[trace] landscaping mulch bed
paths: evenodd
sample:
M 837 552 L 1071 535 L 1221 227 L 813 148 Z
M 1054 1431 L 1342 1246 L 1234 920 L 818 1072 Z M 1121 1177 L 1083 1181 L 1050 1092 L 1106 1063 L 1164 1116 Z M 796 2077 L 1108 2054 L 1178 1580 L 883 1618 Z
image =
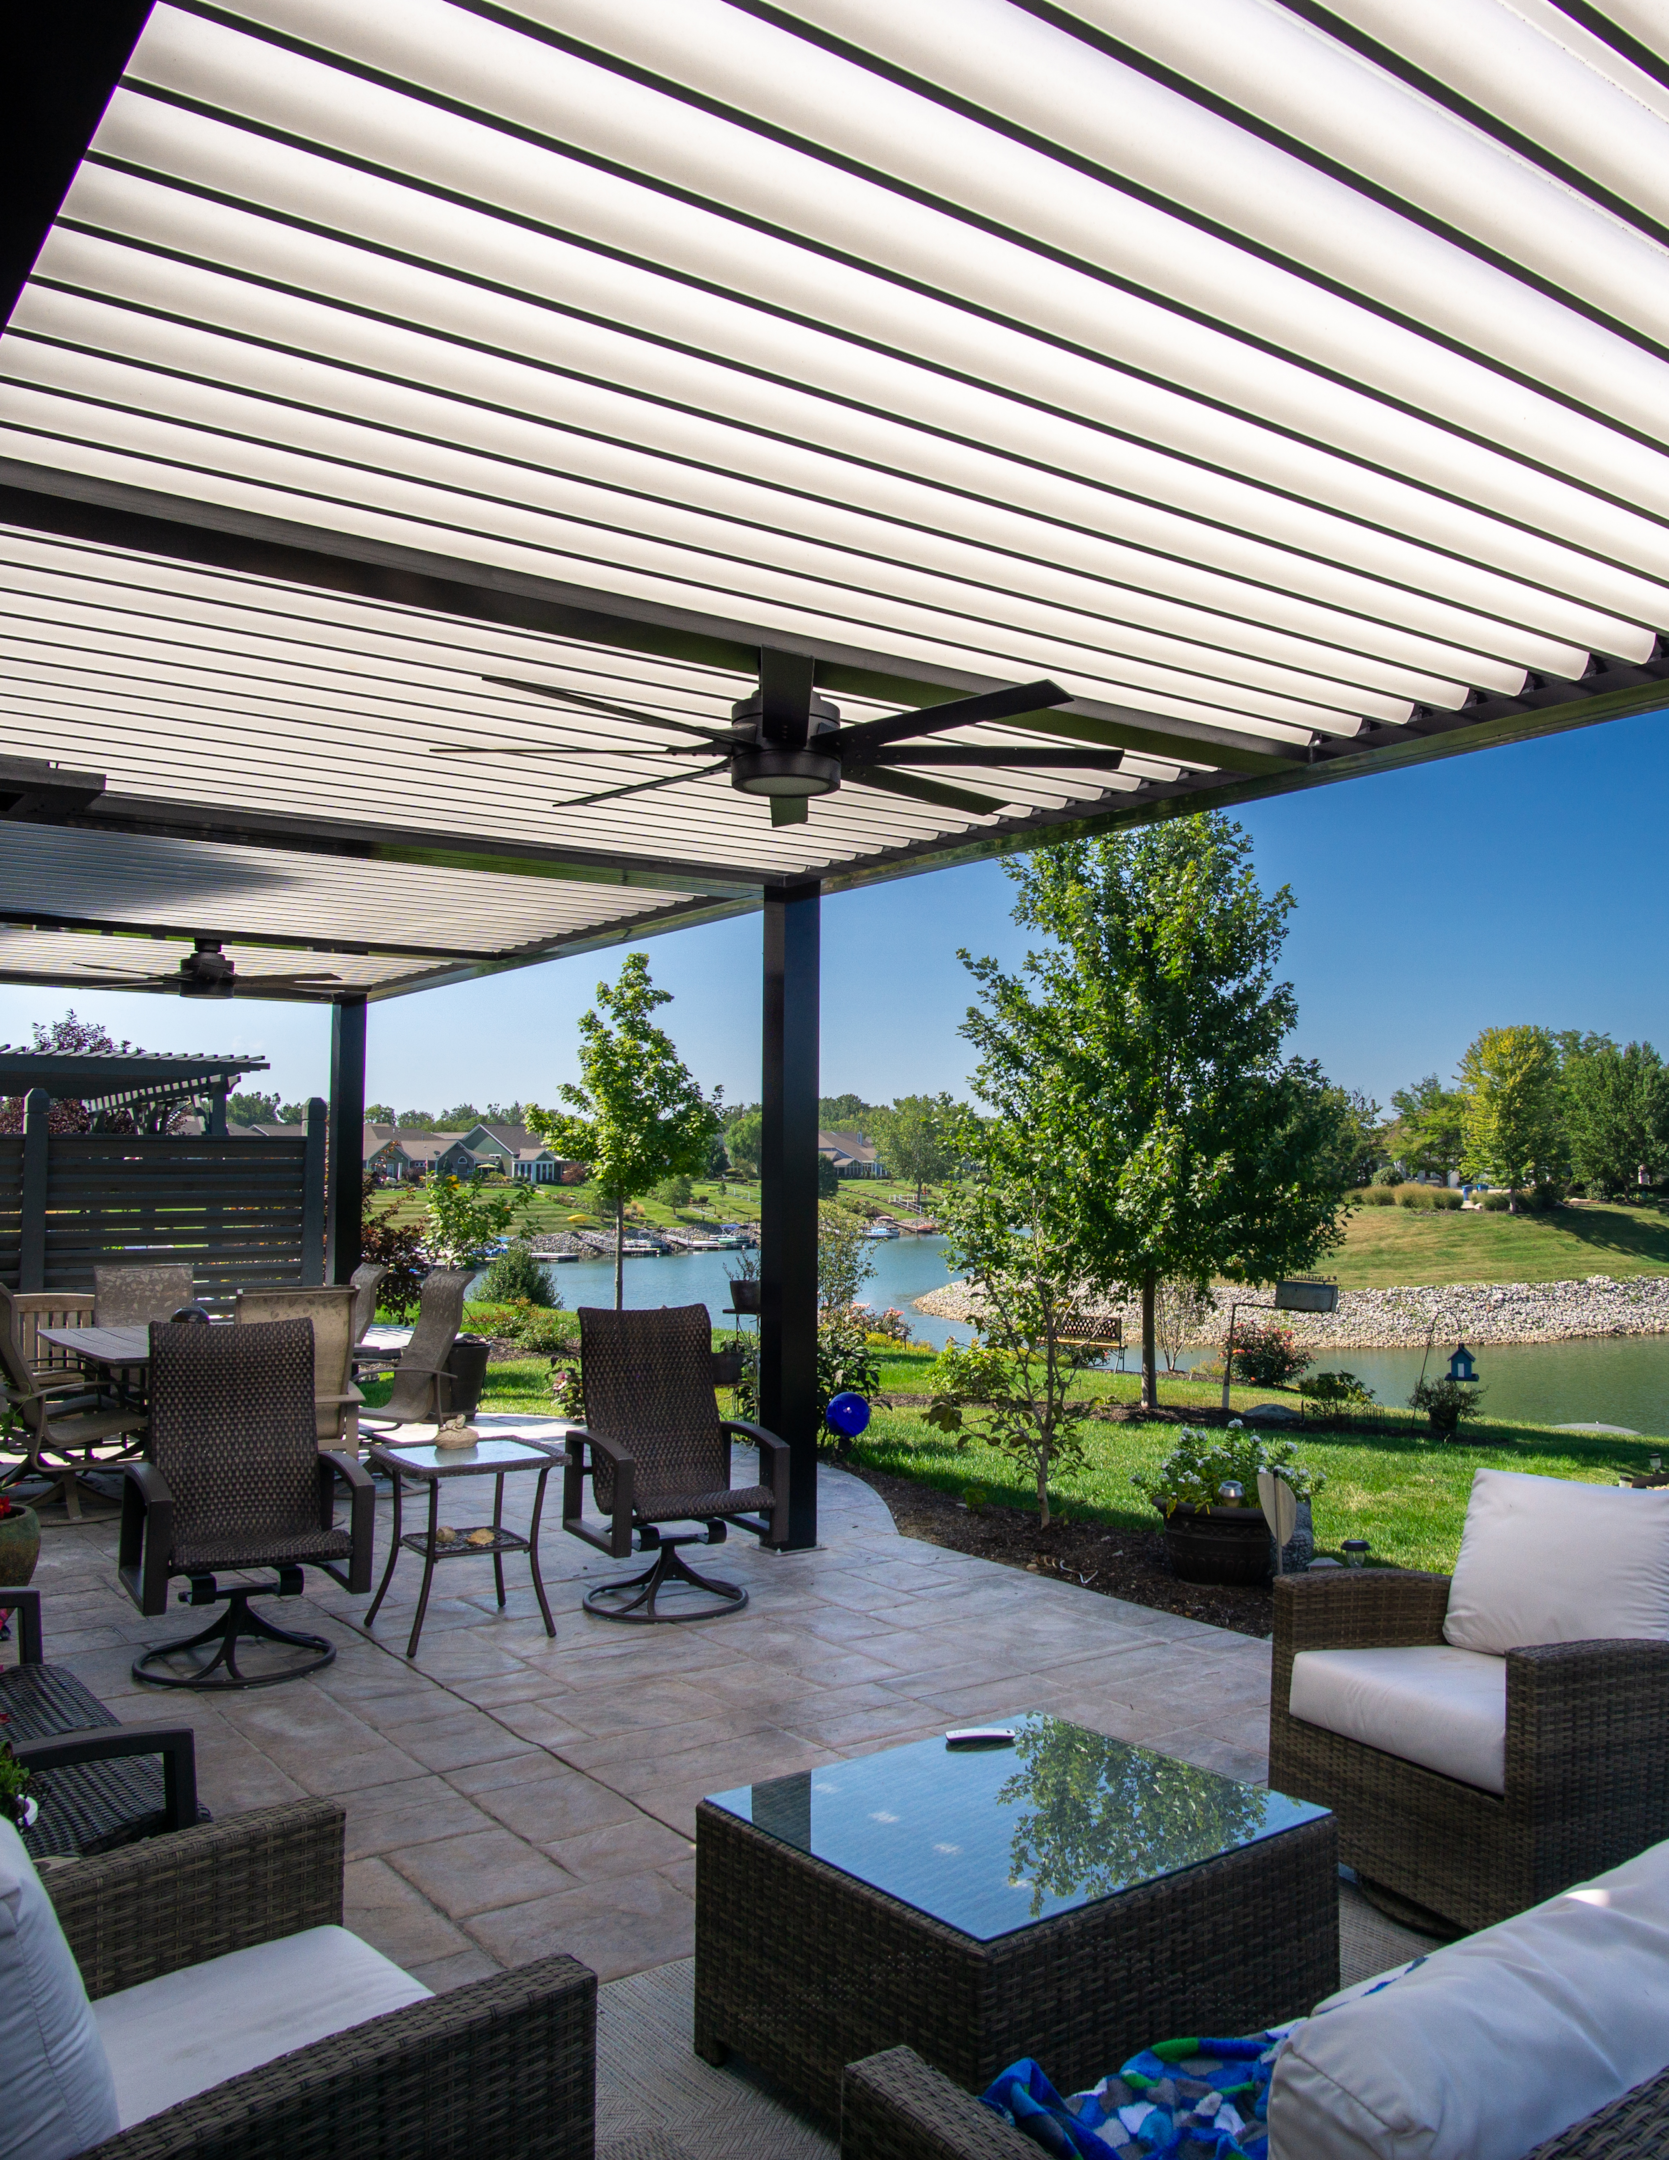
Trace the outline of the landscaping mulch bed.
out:
M 1272 1593 L 1266 1588 L 1185 1584 L 1170 1571 L 1163 1533 L 1125 1530 L 1078 1521 L 1052 1523 L 1045 1532 L 1031 1512 L 995 1504 L 971 1509 L 951 1494 L 921 1482 L 847 1463 L 843 1465 L 882 1495 L 901 1534 L 1028 1571 L 1052 1575 L 1089 1590 L 1261 1638 L 1272 1633 Z

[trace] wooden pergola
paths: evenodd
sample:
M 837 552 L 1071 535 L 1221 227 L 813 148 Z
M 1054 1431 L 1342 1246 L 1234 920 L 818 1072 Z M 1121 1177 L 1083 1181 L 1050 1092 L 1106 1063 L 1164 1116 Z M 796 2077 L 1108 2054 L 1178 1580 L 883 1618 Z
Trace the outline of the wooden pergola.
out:
M 335 1159 L 357 1164 L 368 1003 L 745 911 L 765 912 L 763 1416 L 796 1450 L 795 1545 L 813 1542 L 818 918 L 821 895 L 1074 835 L 1289 791 L 1651 709 L 1669 701 L 1669 48 L 1640 11 L 1447 0 L 1156 1 L 728 0 L 422 0 L 380 11 L 307 0 L 93 0 L 16 23 L 0 208 L 1 980 L 329 1001 Z M 332 1180 L 332 1265 L 356 1261 L 358 1177 Z M 978 696 L 930 736 L 888 720 Z

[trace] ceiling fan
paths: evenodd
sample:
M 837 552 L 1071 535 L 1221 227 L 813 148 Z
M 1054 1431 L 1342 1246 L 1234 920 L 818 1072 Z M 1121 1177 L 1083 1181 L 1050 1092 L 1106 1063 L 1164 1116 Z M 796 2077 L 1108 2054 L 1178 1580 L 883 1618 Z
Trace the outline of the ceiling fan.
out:
M 559 809 L 597 803 L 728 770 L 734 789 L 768 799 L 773 827 L 805 823 L 810 800 L 850 784 L 978 815 L 1000 811 L 1010 800 L 896 768 L 1115 771 L 1124 754 L 1093 721 L 1029 719 L 1073 696 L 1048 680 L 990 691 L 853 725 L 841 725 L 839 708 L 813 692 L 813 661 L 807 656 L 762 650 L 759 691 L 734 705 L 729 728 L 702 725 L 546 684 L 491 676 L 482 679 L 495 687 L 532 693 L 583 712 L 599 713 L 697 738 L 658 745 L 432 745 L 436 756 L 620 757 L 708 761 L 691 772 L 690 767 L 560 802 Z M 1079 736 L 1086 747 L 933 744 L 918 739 L 962 726 L 998 721 Z
M 90 965 L 87 972 L 109 976 L 122 983 L 159 986 L 177 991 L 183 997 L 229 999 L 239 990 L 301 989 L 339 982 L 337 975 L 315 971 L 278 974 L 238 975 L 234 962 L 224 954 L 220 941 L 198 937 L 194 942 L 194 951 L 182 957 L 176 969 L 153 974 Z

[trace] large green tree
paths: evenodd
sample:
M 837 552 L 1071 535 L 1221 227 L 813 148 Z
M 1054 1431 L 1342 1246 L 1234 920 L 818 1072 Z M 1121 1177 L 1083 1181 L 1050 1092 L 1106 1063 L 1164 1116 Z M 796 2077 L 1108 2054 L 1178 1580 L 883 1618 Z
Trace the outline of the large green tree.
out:
M 653 987 L 644 955 L 629 954 L 615 983 L 597 985 L 598 1007 L 580 1019 L 580 1083 L 564 1083 L 557 1092 L 565 1110 L 526 1105 L 526 1125 L 563 1156 L 587 1163 L 615 1210 L 615 1306 L 622 1308 L 625 1204 L 674 1175 L 695 1176 L 705 1171 L 722 1119 L 717 1097 L 710 1100 L 679 1058 L 670 1036 L 653 1021 L 655 1010 L 671 1001 L 671 994 Z
M 948 1093 L 899 1096 L 890 1106 L 871 1112 L 870 1133 L 890 1176 L 914 1183 L 918 1210 L 923 1203 L 925 1185 L 949 1176 L 957 1162 L 958 1107 Z
M 983 993 L 963 1030 L 979 1053 L 974 1089 L 997 1112 L 983 1142 L 1000 1184 L 1034 1193 L 1051 1243 L 1069 1236 L 1079 1275 L 1094 1290 L 1139 1289 L 1143 1308 L 1142 1403 L 1157 1403 L 1155 1296 L 1161 1280 L 1263 1282 L 1311 1263 L 1342 1236 L 1348 1154 L 1339 1101 L 1314 1062 L 1282 1055 L 1297 1014 L 1292 988 L 1274 976 L 1293 899 L 1285 887 L 1267 898 L 1257 885 L 1245 832 L 1216 813 L 1050 848 L 1007 868 L 1018 888 L 1015 920 L 1049 940 L 1014 973 L 963 954 Z
M 1642 1170 L 1653 1182 L 1669 1172 L 1669 1072 L 1650 1043 L 1631 1042 L 1624 1048 L 1603 1035 L 1561 1037 L 1563 1119 L 1573 1172 L 1593 1194 L 1636 1194 Z
M 1510 1209 L 1516 1213 L 1519 1194 L 1529 1188 L 1546 1189 L 1558 1178 L 1565 1161 L 1561 1092 L 1561 1061 L 1557 1041 L 1547 1029 L 1529 1024 L 1483 1029 L 1468 1049 L 1458 1070 L 1463 1102 L 1463 1169 L 1508 1189 Z
M 1464 1095 L 1460 1090 L 1445 1088 L 1435 1072 L 1415 1082 L 1411 1087 L 1394 1091 L 1390 1100 L 1398 1118 L 1389 1142 L 1406 1170 L 1438 1175 L 1446 1181 L 1450 1173 L 1460 1168 L 1464 1155 Z

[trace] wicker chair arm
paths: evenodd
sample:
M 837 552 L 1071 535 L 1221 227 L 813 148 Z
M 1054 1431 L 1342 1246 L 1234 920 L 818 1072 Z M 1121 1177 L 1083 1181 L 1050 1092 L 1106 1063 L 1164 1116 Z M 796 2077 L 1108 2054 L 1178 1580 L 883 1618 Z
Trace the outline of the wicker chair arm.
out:
M 44 1881 L 92 1999 L 229 1952 L 320 1925 L 341 1924 L 345 1811 L 335 1800 L 303 1800 L 246 1813 L 82 1859 L 49 1872 Z
M 12 1752 L 19 1764 L 32 1771 L 46 1771 L 136 1756 L 158 1755 L 162 1758 L 164 1777 L 164 1829 L 171 1832 L 193 1827 L 199 1822 L 193 1728 L 152 1728 L 114 1725 L 89 1727 L 59 1735 L 14 1742 Z
M 1280 1576 L 1274 1584 L 1275 1644 L 1296 1654 L 1302 1650 L 1440 1645 L 1450 1586 L 1449 1576 L 1388 1569 L 1341 1569 Z
M 845 2067 L 841 2083 L 840 2160 L 1028 2160 L 1035 2160 L 1038 2147 L 990 2108 L 922 2060 L 910 2047 L 899 2046 Z
M 725 1420 L 721 1428 L 728 1434 L 742 1435 L 758 1447 L 762 1482 L 769 1482 L 773 1494 L 768 1543 L 774 1546 L 786 1543 L 790 1533 L 789 1517 L 791 1462 L 791 1450 L 785 1440 L 754 1422 L 743 1420 Z
M 0 1586 L 0 1617 L 13 1613 L 18 1617 L 19 1639 L 19 1664 L 38 1665 L 43 1661 L 44 1649 L 39 1590 L 22 1586 Z
M 1578 1814 L 1603 1801 L 1616 1785 L 1619 1765 L 1627 1765 L 1628 1782 L 1661 1791 L 1669 1772 L 1669 1642 L 1628 1639 L 1561 1643 L 1515 1649 L 1507 1652 L 1507 1783 L 1509 1792 L 1537 1796 L 1537 1813 Z
M 596 1975 L 570 1957 L 557 1955 L 454 1989 L 319 2041 L 179 2104 L 89 2150 L 87 2160 L 294 2160 L 368 2160 L 392 2152 L 433 2160 L 593 2160 Z
M 635 1493 L 635 1461 L 630 1452 L 617 1442 L 592 1434 L 584 1428 L 570 1427 L 566 1435 L 563 1512 L 563 1529 L 618 1559 L 631 1555 Z M 606 1457 L 614 1468 L 614 1494 L 609 1536 L 602 1538 L 583 1523 L 583 1482 L 592 1473 L 586 1461 L 586 1449 Z
M 152 1463 L 130 1462 L 110 1466 L 120 1470 L 124 1478 L 121 1521 L 118 1538 L 118 1577 L 141 1613 L 154 1618 L 166 1611 L 173 1544 L 173 1497 L 165 1480 Z
M 1669 2071 L 1665 2071 L 1538 2146 L 1524 2160 L 1649 2160 L 1669 2149 Z
M 369 1594 L 372 1574 L 376 1493 L 372 1478 L 355 1457 L 335 1449 L 320 1450 L 319 1486 L 321 1527 L 333 1527 L 335 1482 L 338 1478 L 349 1487 L 351 1551 L 348 1572 L 345 1576 L 335 1567 L 326 1569 L 354 1595 Z

